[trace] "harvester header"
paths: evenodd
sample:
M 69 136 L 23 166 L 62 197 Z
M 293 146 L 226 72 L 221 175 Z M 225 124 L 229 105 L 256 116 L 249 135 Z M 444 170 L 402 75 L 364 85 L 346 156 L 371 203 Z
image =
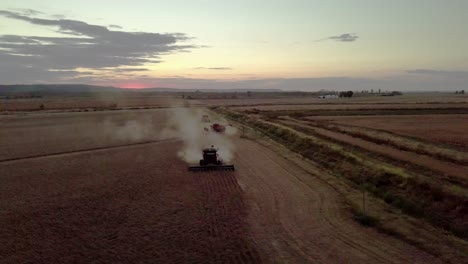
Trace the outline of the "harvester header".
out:
M 220 158 L 217 152 L 218 150 L 212 146 L 213 147 L 203 149 L 202 153 L 203 157 L 204 158 L 199 161 L 199 166 L 189 166 L 189 171 L 211 171 L 218 170 L 229 171 L 233 171 L 235 170 L 234 165 L 228 165 L 224 164 L 223 160 Z

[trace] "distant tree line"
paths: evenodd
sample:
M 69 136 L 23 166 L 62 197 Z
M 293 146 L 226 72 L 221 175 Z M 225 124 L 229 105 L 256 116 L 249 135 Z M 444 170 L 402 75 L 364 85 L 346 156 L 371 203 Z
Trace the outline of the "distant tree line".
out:
M 339 93 L 339 97 L 351 97 L 353 96 L 353 92 L 351 91 L 347 91 L 345 92 L 341 92 Z
M 367 90 L 362 90 L 361 93 L 364 94 L 368 94 L 369 93 L 374 94 L 374 89 L 369 90 L 371 91 Z M 376 93 L 380 94 L 381 93 L 381 89 L 378 89 L 378 92 Z
M 465 93 L 464 90 L 460 90 L 462 91 L 456 91 L 455 94 L 464 94 Z

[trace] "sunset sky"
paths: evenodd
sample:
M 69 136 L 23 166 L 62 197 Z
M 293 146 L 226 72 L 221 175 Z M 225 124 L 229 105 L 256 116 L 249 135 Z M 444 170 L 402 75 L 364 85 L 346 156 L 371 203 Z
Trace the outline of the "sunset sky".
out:
M 348 89 L 359 90 L 371 88 L 389 90 L 434 90 L 449 91 L 468 88 L 468 0 L 382 0 L 274 1 L 214 1 L 203 0 L 197 1 L 140 1 L 82 0 L 73 2 L 56 0 L 1 0 L 0 5 L 0 84 L 61 83 L 81 83 L 135 88 L 154 87 L 197 88 L 270 88 L 290 90 Z

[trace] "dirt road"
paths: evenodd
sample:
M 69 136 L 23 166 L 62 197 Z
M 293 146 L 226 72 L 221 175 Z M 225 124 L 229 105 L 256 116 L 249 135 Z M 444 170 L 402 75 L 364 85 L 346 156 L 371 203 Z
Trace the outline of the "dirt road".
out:
M 248 200 L 249 220 L 254 238 L 261 250 L 271 257 L 273 262 L 298 263 L 441 263 L 437 259 L 397 239 L 378 233 L 372 229 L 363 227 L 354 222 L 349 212 L 345 208 L 341 196 L 329 186 L 271 150 L 252 141 L 239 139 L 236 143 L 238 147 L 237 163 L 238 173 L 238 180 L 245 193 Z

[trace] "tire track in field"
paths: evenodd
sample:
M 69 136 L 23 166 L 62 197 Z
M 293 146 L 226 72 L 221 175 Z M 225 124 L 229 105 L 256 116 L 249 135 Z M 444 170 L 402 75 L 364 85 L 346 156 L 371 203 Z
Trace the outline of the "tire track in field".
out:
M 249 218 L 257 243 L 264 246 L 261 249 L 274 256 L 274 260 L 298 263 L 440 263 L 437 259 L 395 238 L 381 234 L 372 229 L 365 228 L 359 225 L 351 219 L 351 215 L 344 206 L 339 194 L 329 186 L 303 170 L 293 163 L 280 157 L 274 152 L 251 141 L 238 140 L 238 154 L 236 158 L 239 180 L 245 191 L 249 202 Z
M 165 142 L 170 141 L 176 141 L 175 137 L 170 139 L 156 140 L 151 140 L 140 142 L 130 143 L 117 145 L 100 147 L 84 149 L 58 152 L 45 154 L 36 155 L 21 157 L 4 159 L 0 160 L 0 164 L 4 164 L 8 163 L 17 162 L 28 160 L 46 158 L 55 157 L 59 157 L 71 155 L 80 154 L 91 152 L 108 150 L 113 149 L 117 149 L 134 146 L 150 144 Z

